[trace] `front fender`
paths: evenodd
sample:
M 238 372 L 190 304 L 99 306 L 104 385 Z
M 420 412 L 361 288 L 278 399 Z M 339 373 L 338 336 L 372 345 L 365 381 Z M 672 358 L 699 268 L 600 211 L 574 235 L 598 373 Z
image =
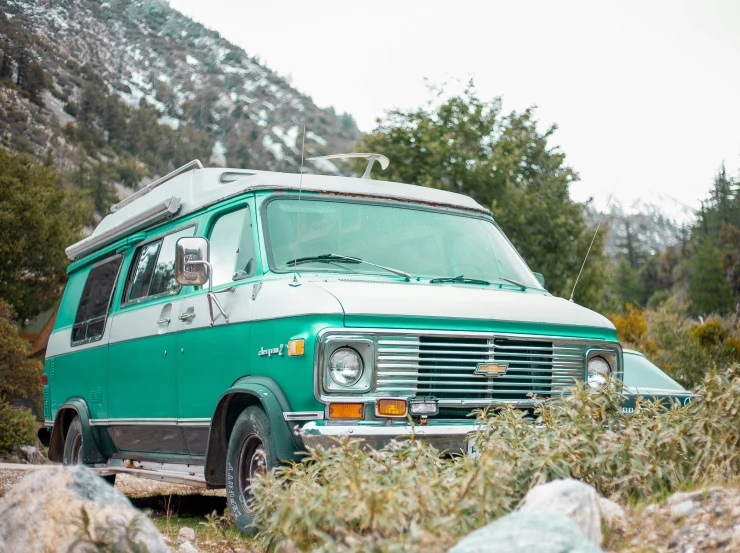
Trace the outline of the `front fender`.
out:
M 100 452 L 89 422 L 90 417 L 88 408 L 84 398 L 74 397 L 67 400 L 57 411 L 49 445 L 49 460 L 56 462 L 63 462 L 64 448 L 68 428 L 75 416 L 80 418 L 83 441 L 82 464 L 90 464 L 107 463 L 107 458 Z
M 205 477 L 209 487 L 221 487 L 225 485 L 225 458 L 229 440 L 234 423 L 243 410 L 250 405 L 258 405 L 262 407 L 269 420 L 277 458 L 283 462 L 298 460 L 300 451 L 305 449 L 299 436 L 294 435 L 290 424 L 284 420 L 283 413 L 291 410 L 290 404 L 282 389 L 274 380 L 266 377 L 247 376 L 236 381 L 220 398 L 211 421 L 206 458 Z

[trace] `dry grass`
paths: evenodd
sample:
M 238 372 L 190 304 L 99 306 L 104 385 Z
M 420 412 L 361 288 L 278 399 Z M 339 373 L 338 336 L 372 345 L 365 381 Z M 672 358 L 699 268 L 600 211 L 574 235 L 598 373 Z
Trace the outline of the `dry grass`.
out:
M 330 452 L 317 447 L 302 463 L 280 469 L 256 482 L 255 490 L 256 523 L 267 547 L 290 538 L 300 550 L 345 551 L 444 551 L 461 536 L 515 509 L 530 487 L 559 478 L 577 478 L 594 485 L 603 494 L 623 503 L 646 501 L 707 481 L 726 481 L 740 471 L 740 365 L 723 372 L 709 373 L 699 390 L 703 400 L 684 406 L 665 406 L 642 400 L 632 414 L 622 413 L 622 396 L 613 390 L 595 393 L 579 386 L 566 401 L 550 401 L 540 409 L 537 425 L 523 419 L 522 413 L 511 408 L 479 417 L 485 428 L 477 436 L 476 455 L 441 458 L 433 447 L 414 441 L 398 442 L 380 451 L 366 451 L 358 441 L 343 440 Z

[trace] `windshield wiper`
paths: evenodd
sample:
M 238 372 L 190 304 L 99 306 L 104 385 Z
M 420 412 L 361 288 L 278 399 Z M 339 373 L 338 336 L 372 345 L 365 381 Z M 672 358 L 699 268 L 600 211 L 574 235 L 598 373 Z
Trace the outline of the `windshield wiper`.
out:
M 528 288 L 530 288 L 528 286 L 518 281 L 511 279 L 503 277 L 499 277 L 501 278 L 499 279 L 519 287 L 524 291 Z
M 471 284 L 490 285 L 490 282 L 483 280 L 467 278 L 462 275 L 455 277 L 443 277 L 431 279 L 429 283 L 452 283 L 457 282 Z
M 313 256 L 298 258 L 288 262 L 285 264 L 294 266 L 300 264 L 314 262 L 334 263 L 337 262 L 342 263 L 367 264 L 387 271 L 396 275 L 405 277 L 407 280 L 411 280 L 411 275 L 403 271 L 385 266 L 379 265 L 359 258 L 330 253 L 317 256 Z

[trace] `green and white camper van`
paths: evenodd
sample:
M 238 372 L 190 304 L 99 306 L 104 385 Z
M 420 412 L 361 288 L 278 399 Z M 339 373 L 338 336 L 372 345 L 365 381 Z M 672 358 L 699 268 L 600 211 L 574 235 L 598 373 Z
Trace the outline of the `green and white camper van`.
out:
M 620 377 L 623 357 L 612 323 L 598 314 L 546 292 L 540 275 L 532 273 L 486 209 L 467 196 L 437 189 L 363 179 L 203 167 L 195 160 L 116 205 L 89 237 L 69 247 L 69 279 L 48 346 L 44 379 L 45 427 L 40 433 L 52 460 L 95 467 L 101 474 L 127 473 L 172 482 L 226 489 L 230 508 L 241 529 L 249 528 L 249 481 L 256 472 L 296 458 L 305 447 L 331 445 L 337 436 L 350 435 L 377 447 L 395 438 L 413 435 L 434 442 L 441 451 L 463 451 L 476 425 L 470 411 L 493 404 L 532 409 L 538 400 L 556 395 L 579 379 L 600 386 L 606 373 Z

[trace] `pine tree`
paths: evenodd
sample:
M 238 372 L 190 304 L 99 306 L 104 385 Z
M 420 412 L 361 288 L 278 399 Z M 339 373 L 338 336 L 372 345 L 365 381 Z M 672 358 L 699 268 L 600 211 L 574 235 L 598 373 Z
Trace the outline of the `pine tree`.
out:
M 691 309 L 694 314 L 699 315 L 714 313 L 725 314 L 733 310 L 734 304 L 730 288 L 722 261 L 722 254 L 710 236 L 705 236 L 701 240 L 695 250 L 691 265 L 692 273 L 689 279 L 688 295 L 691 302 Z
M 68 191 L 57 184 L 57 173 L 54 168 L 38 166 L 27 156 L 12 154 L 0 148 L 0 237 L 0 297 L 13 305 L 21 319 L 29 318 L 48 308 L 58 299 L 61 288 L 66 279 L 66 267 L 69 262 L 64 253 L 66 247 L 80 238 L 80 232 L 86 219 L 85 204 Z

